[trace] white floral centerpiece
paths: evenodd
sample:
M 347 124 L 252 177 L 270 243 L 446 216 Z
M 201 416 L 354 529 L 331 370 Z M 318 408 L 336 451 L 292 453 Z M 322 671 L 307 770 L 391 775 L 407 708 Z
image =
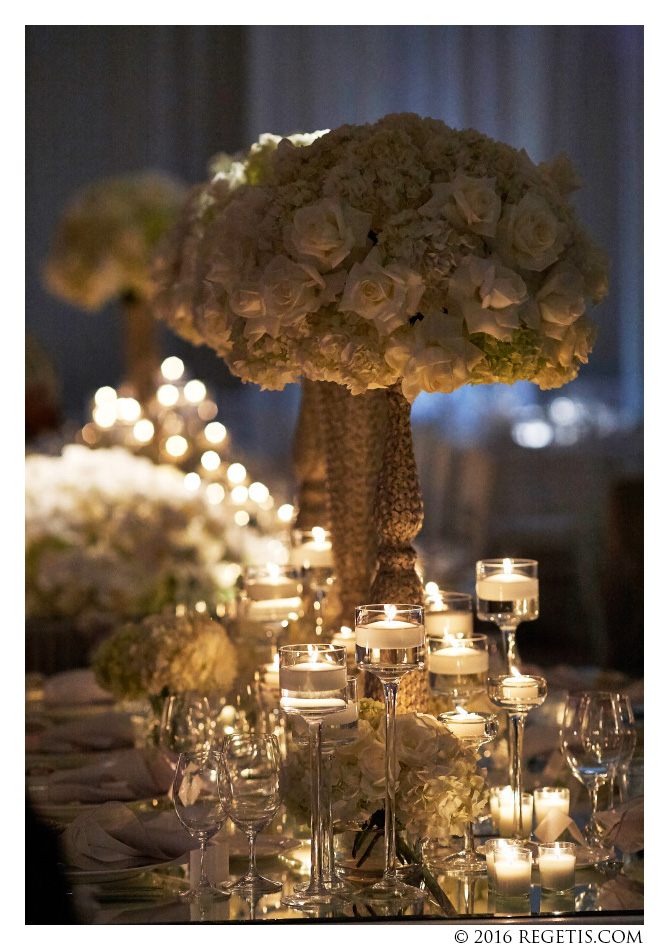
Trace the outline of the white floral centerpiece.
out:
M 97 310 L 109 301 L 130 294 L 145 298 L 151 295 L 150 262 L 156 245 L 173 224 L 187 191 L 182 183 L 164 173 L 149 171 L 100 180 L 87 185 L 75 194 L 66 208 L 56 231 L 44 271 L 45 285 L 55 295 L 86 310 Z
M 248 528 L 242 534 L 234 523 L 231 507 L 210 504 L 204 491 L 186 489 L 183 474 L 170 465 L 157 465 L 120 447 L 93 450 L 82 446 L 66 445 L 61 456 L 29 455 L 26 459 L 26 611 L 28 618 L 71 618 L 81 625 L 138 617 L 159 611 L 165 604 L 203 600 L 210 604 L 231 594 L 245 553 L 242 544 L 247 537 L 254 550 L 264 541 Z
M 190 611 L 180 615 L 168 607 L 162 613 L 144 618 L 141 622 L 125 624 L 98 646 L 93 658 L 92 666 L 99 684 L 119 699 L 132 700 L 147 697 L 164 697 L 174 693 L 192 692 L 222 696 L 233 683 L 237 674 L 238 662 L 237 651 L 220 622 L 202 613 Z
M 338 382 L 355 394 L 400 382 L 407 400 L 421 392 L 451 392 L 463 385 L 531 380 L 543 388 L 557 387 L 574 378 L 594 345 L 595 329 L 586 315 L 587 302 L 598 303 L 607 293 L 607 261 L 581 226 L 567 197 L 579 184 L 566 157 L 535 165 L 525 153 L 472 130 L 453 130 L 440 121 L 406 113 L 388 116 L 371 125 L 349 126 L 310 136 L 263 136 L 245 156 L 215 163 L 211 180 L 192 191 L 179 223 L 158 251 L 155 270 L 157 312 L 181 334 L 214 347 L 235 374 L 274 390 L 302 378 Z

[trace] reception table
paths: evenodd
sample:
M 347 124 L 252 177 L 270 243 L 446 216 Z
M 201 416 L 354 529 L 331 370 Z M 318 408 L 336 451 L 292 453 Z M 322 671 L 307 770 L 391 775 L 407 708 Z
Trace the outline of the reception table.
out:
M 438 901 L 430 892 L 395 916 L 353 897 L 336 913 L 322 909 L 316 917 L 282 905 L 281 898 L 309 876 L 309 839 L 282 809 L 271 826 L 259 839 L 259 861 L 261 873 L 281 883 L 283 891 L 260 898 L 254 905 L 238 895 L 213 903 L 188 903 L 179 898 L 188 887 L 190 856 L 186 853 L 170 860 L 142 861 L 125 871 L 105 874 L 59 867 L 76 921 L 83 924 L 190 923 L 369 923 L 385 921 L 475 926 L 508 923 L 635 926 L 643 922 L 643 853 L 624 857 L 623 862 L 611 867 L 577 867 L 574 894 L 559 898 L 542 895 L 535 866 L 529 905 L 518 911 L 501 910 L 488 890 L 486 877 L 474 881 L 433 872 L 443 895 Z M 104 763 L 116 756 L 115 762 L 136 765 L 140 751 L 133 749 L 133 715 L 100 701 L 70 705 L 44 703 L 43 691 L 33 689 L 27 692 L 26 776 L 27 800 L 42 826 L 60 837 L 78 816 L 90 816 L 118 792 L 125 807 L 136 815 L 175 817 L 165 787 L 165 776 L 149 757 L 154 772 L 142 776 L 143 785 L 135 786 L 143 792 L 157 792 L 133 799 L 133 787 L 104 774 Z M 230 881 L 244 874 L 247 858 L 246 839 L 227 824 L 215 838 L 224 855 Z M 80 793 L 77 783 L 95 775 L 98 768 L 103 778 L 98 786 Z M 492 831 L 485 823 L 478 826 L 476 844 L 481 845 Z M 54 776 L 72 778 L 71 785 L 55 782 Z

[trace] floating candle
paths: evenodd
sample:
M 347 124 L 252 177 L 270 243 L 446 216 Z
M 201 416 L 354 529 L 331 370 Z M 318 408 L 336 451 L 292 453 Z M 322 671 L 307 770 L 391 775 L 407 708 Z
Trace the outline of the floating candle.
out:
M 510 563 L 505 559 L 504 569 L 497 573 L 489 574 L 476 582 L 476 594 L 479 599 L 491 601 L 504 602 L 536 599 L 539 594 L 539 583 L 537 578 L 513 571 Z
M 333 565 L 332 545 L 325 530 L 315 526 L 312 530 L 313 539 L 304 539 L 304 533 L 302 536 L 303 540 L 292 548 L 290 558 L 293 565 L 297 567 L 312 568 L 329 567 Z
M 425 616 L 425 626 L 426 634 L 437 636 L 446 634 L 455 635 L 461 634 L 465 636 L 473 632 L 473 615 L 472 611 L 440 610 L 436 604 L 432 609 L 426 609 Z
M 368 649 L 397 649 L 419 647 L 424 644 L 425 634 L 423 625 L 405 622 L 387 618 L 366 625 L 356 626 L 356 645 Z
M 440 719 L 448 728 L 455 737 L 459 739 L 482 739 L 486 737 L 486 716 L 481 715 L 473 712 L 469 713 L 463 709 L 458 711 L 444 714 Z
M 457 645 L 457 640 L 455 645 L 451 645 L 429 652 L 427 658 L 428 668 L 430 672 L 437 674 L 459 676 L 481 673 L 487 671 L 489 665 L 488 654 L 486 650 L 478 650 L 465 645 Z
M 502 692 L 502 699 L 523 701 L 529 699 L 537 698 L 539 695 L 539 680 L 535 677 L 522 675 L 514 666 L 512 676 L 505 677 L 501 682 Z
M 305 693 L 332 692 L 346 688 L 347 673 L 345 665 L 340 665 L 327 661 L 300 662 L 291 666 L 280 668 L 280 686 L 282 690 L 298 693 Z

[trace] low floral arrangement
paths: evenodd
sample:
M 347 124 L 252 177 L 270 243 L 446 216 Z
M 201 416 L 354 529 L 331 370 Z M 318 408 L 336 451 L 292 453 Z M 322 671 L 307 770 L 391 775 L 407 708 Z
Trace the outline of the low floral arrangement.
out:
M 155 697 L 184 692 L 218 695 L 224 694 L 235 680 L 238 664 L 237 651 L 220 623 L 205 614 L 192 611 L 179 615 L 169 607 L 160 614 L 144 618 L 141 622 L 126 624 L 97 647 L 92 664 L 98 683 L 119 699 L 132 700 L 148 696 Z
M 139 617 L 160 611 L 164 604 L 203 601 L 211 604 L 222 597 L 231 596 L 244 551 L 229 548 L 229 538 L 241 539 L 230 508 L 209 503 L 204 492 L 185 489 L 183 473 L 169 465 L 157 465 L 120 447 L 93 450 L 82 446 L 66 445 L 61 456 L 29 455 L 26 459 L 26 612 L 28 617 L 73 618 L 83 624 Z M 245 529 L 256 545 L 252 530 Z
M 145 172 L 102 180 L 86 186 L 74 195 L 59 224 L 45 268 L 45 283 L 51 293 L 87 310 L 97 310 L 109 301 L 128 294 L 147 298 L 152 290 L 150 278 L 150 261 L 156 245 L 173 224 L 187 191 L 182 184 L 164 173 Z
M 586 315 L 587 302 L 597 303 L 607 294 L 608 270 L 605 254 L 591 242 L 567 198 L 579 183 L 566 157 L 535 165 L 527 154 L 472 130 L 453 130 L 440 121 L 406 113 L 390 115 L 371 125 L 348 126 L 307 136 L 263 136 L 246 155 L 214 162 L 211 181 L 192 190 L 178 223 L 159 248 L 154 269 L 157 313 L 182 335 L 215 348 L 235 375 L 275 390 L 302 377 L 338 382 L 356 393 L 401 382 L 404 395 L 411 400 L 421 391 L 449 393 L 463 385 L 530 380 L 547 390 L 573 380 L 592 349 L 596 330 Z

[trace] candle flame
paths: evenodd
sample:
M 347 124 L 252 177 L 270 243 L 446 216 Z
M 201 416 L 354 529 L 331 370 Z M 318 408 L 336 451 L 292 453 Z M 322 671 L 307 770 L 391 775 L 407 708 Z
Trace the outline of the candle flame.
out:
M 461 715 L 463 715 L 469 717 L 470 713 L 462 707 L 458 705 L 456 705 L 456 711 Z
M 321 527 L 315 526 L 312 528 L 312 532 L 314 539 L 315 545 L 323 545 L 325 541 L 326 531 Z
M 278 564 L 272 563 L 268 563 L 267 568 L 270 578 L 278 578 L 280 572 L 280 568 Z
M 279 669 L 280 664 L 280 660 L 278 652 L 274 654 L 272 665 L 275 669 Z
M 438 594 L 439 590 L 438 584 L 434 582 L 428 582 L 425 586 L 425 591 L 427 595 L 433 596 Z
M 316 660 L 318 656 L 318 645 L 314 644 L 307 644 L 307 647 L 310 660 Z
M 510 574 L 513 572 L 512 563 L 512 559 L 508 558 L 503 558 L 503 574 Z
M 352 633 L 352 629 L 346 626 L 342 626 L 340 632 L 345 636 L 350 636 Z
M 392 621 L 396 615 L 397 609 L 395 605 L 389 604 L 384 604 L 384 609 L 385 615 L 387 620 Z
M 450 633 L 446 631 L 446 628 L 444 628 L 445 640 L 448 646 L 454 647 L 457 646 L 457 638 Z
M 523 674 L 514 666 L 512 666 L 511 669 L 512 674 L 514 678 L 522 678 Z

